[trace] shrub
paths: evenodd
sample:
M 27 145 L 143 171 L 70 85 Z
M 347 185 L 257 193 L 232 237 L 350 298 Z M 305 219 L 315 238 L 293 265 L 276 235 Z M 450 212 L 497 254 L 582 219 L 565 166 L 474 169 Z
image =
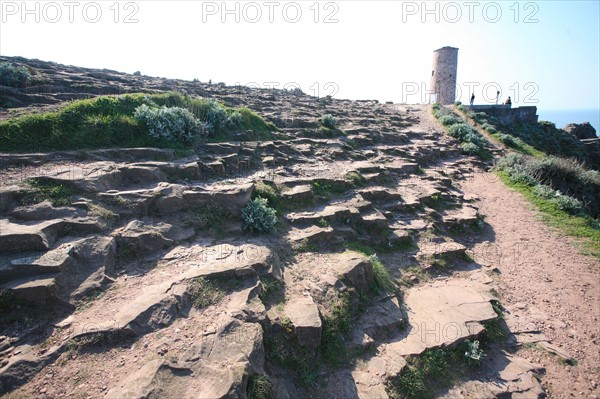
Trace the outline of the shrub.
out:
M 534 187 L 534 192 L 538 197 L 546 199 L 551 199 L 557 196 L 557 192 L 549 186 L 541 184 L 539 184 Z
M 328 114 L 324 114 L 319 120 L 322 125 L 327 128 L 331 129 L 335 129 L 338 124 L 338 119 L 333 116 L 334 115 Z
M 503 143 L 506 145 L 511 146 L 511 147 L 516 145 L 517 144 L 514 137 L 510 135 L 501 133 L 502 134 L 498 134 L 497 138 Z
M 266 376 L 262 375 L 254 375 L 249 377 L 248 381 L 247 390 L 247 399 L 272 399 L 274 396 L 272 383 L 270 381 Z
M 583 210 L 583 206 L 582 202 L 575 198 L 566 195 L 558 194 L 553 198 L 549 201 L 554 204 L 560 209 L 566 212 L 573 214 L 580 214 Z
M 470 142 L 466 142 L 461 145 L 462 151 L 465 154 L 472 155 L 476 155 L 480 152 L 481 148 L 475 144 Z
M 267 232 L 273 229 L 277 222 L 276 211 L 268 206 L 268 202 L 266 198 L 257 197 L 246 204 L 242 211 L 242 229 L 254 232 Z
M 449 126 L 460 123 L 460 120 L 453 115 L 442 115 L 439 119 L 440 123 L 441 123 L 446 126 Z
M 178 107 L 172 107 L 150 108 L 148 105 L 144 104 L 135 109 L 134 115 L 136 119 L 144 123 L 147 127 L 150 136 L 158 138 L 164 138 L 170 141 L 184 142 L 189 143 L 195 138 L 206 134 L 207 126 L 196 119 L 192 113 L 186 109 Z
M 198 119 L 206 123 L 208 129 L 211 133 L 218 132 L 225 129 L 230 123 L 230 117 L 223 106 L 214 100 L 205 100 L 196 105 L 194 113 Z M 236 116 L 235 119 L 237 120 L 241 119 Z
M 484 123 L 482 126 L 483 129 L 492 134 L 497 133 L 497 132 L 496 128 L 492 125 L 488 123 Z
M 24 87 L 31 78 L 31 74 L 27 68 L 20 66 L 16 66 L 8 62 L 0 63 L 0 84 L 2 85 L 16 87 Z
M 486 356 L 483 350 L 479 348 L 479 340 L 472 341 L 468 340 L 465 341 L 466 345 L 466 350 L 464 354 L 468 361 L 474 362 L 478 364 L 482 357 Z
M 474 128 L 469 125 L 465 123 L 459 123 L 451 126 L 448 130 L 448 134 L 453 137 L 464 143 L 472 143 L 481 149 L 482 149 L 486 141 Z M 468 147 L 472 148 L 471 146 Z

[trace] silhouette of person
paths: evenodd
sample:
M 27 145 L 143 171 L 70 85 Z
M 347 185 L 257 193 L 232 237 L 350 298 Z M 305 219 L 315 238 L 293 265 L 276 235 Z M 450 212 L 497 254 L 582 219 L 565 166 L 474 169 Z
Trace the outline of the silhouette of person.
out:
M 509 96 L 505 103 L 506 105 L 510 105 L 512 104 L 511 97 Z
M 501 91 L 497 91 L 496 104 L 497 105 L 499 100 L 500 92 Z
M 474 93 L 473 93 L 470 99 L 470 105 L 472 108 L 474 101 L 475 97 Z

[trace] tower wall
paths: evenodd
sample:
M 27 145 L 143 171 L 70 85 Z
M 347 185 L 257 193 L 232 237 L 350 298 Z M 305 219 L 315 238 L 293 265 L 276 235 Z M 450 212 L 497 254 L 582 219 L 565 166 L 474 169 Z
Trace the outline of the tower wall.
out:
M 455 102 L 457 77 L 458 53 L 458 48 L 448 47 L 444 47 L 434 51 L 433 64 L 433 69 L 431 79 L 431 91 L 435 97 L 435 101 L 442 104 L 452 104 Z

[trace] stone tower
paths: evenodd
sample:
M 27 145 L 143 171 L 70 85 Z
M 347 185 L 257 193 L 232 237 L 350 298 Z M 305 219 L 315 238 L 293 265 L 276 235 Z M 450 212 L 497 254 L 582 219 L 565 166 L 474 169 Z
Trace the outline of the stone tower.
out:
M 458 54 L 458 48 L 450 47 L 447 46 L 434 51 L 432 76 L 431 77 L 431 100 L 445 105 L 454 103 L 456 95 L 457 72 Z

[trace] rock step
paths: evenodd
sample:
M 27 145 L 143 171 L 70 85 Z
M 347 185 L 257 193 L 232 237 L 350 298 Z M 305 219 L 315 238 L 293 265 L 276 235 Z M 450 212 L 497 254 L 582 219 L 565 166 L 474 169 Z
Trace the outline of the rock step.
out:
M 321 340 L 322 324 L 318 307 L 310 296 L 303 296 L 289 299 L 285 308 L 285 313 L 289 318 L 293 325 L 296 336 L 300 345 L 306 347 L 314 349 L 320 345 Z
M 124 214 L 147 214 L 151 211 L 155 211 L 163 215 L 167 215 L 192 208 L 210 204 L 218 205 L 235 215 L 240 215 L 242 209 L 250 199 L 255 185 L 251 183 L 234 186 L 188 186 L 166 183 L 159 183 L 155 188 L 124 191 L 110 191 L 98 194 L 99 198 L 119 206 Z
M 31 223 L 19 224 L 13 223 L 6 219 L 0 219 L 0 248 L 2 253 L 18 253 L 48 250 L 56 240 L 59 234 L 64 227 L 64 221 L 60 219 L 55 219 L 37 223 Z

